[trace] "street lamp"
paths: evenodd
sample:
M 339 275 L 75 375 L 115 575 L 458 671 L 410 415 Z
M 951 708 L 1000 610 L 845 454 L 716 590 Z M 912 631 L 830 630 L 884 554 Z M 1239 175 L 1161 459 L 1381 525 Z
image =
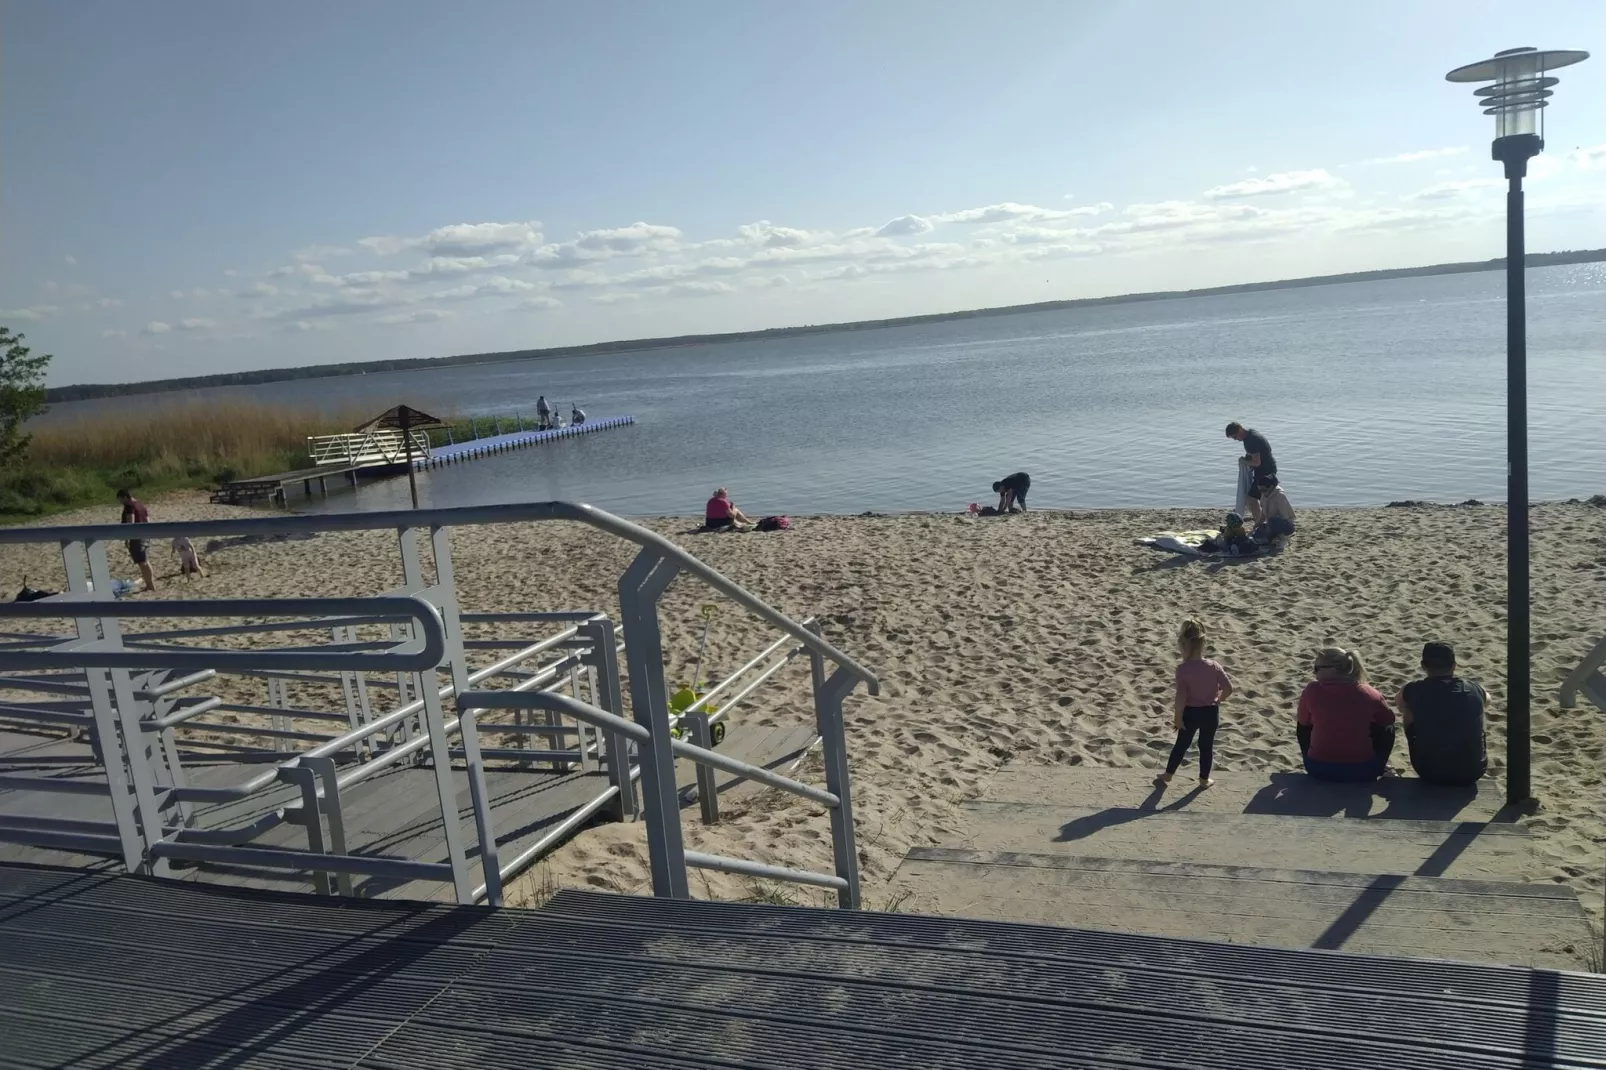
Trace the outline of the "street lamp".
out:
M 1585 60 L 1588 52 L 1520 48 L 1497 52 L 1493 58 L 1453 69 L 1445 77 L 1451 82 L 1493 82 L 1474 91 L 1481 107 L 1497 121 L 1491 157 L 1503 162 L 1509 185 L 1507 198 L 1508 440 L 1508 484 L 1507 803 L 1520 804 L 1530 800 L 1530 695 L 1531 685 L 1526 362 L 1524 214 L 1522 182 L 1529 160 L 1543 150 L 1543 111 L 1558 80 L 1546 72 Z

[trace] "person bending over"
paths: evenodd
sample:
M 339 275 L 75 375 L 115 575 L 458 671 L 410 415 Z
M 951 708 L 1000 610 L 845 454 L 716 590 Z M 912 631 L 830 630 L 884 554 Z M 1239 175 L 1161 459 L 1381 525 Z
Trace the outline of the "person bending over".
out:
M 1276 463 L 1269 443 L 1263 435 L 1252 429 L 1247 429 L 1235 420 L 1226 426 L 1226 436 L 1243 444 L 1245 452 L 1243 462 L 1252 470 L 1248 494 L 1251 514 L 1257 526 L 1264 521 L 1260 500 L 1263 489 L 1271 484 L 1277 473 Z
M 1364 782 L 1378 779 L 1384 772 L 1395 741 L 1394 714 L 1380 693 L 1366 683 L 1365 667 L 1358 653 L 1337 648 L 1325 648 L 1317 653 L 1313 666 L 1315 678 L 1302 692 L 1297 709 L 1297 736 L 1307 773 L 1318 779 L 1345 782 Z
M 131 562 L 139 568 L 147 592 L 155 590 L 153 571 L 148 559 L 148 541 L 143 539 L 131 539 L 126 543 Z M 148 522 L 148 511 L 146 506 L 132 495 L 127 488 L 117 490 L 116 496 L 122 505 L 121 524 L 144 524 Z
M 712 531 L 723 530 L 739 530 L 750 523 L 749 519 L 739 510 L 729 498 L 726 488 L 720 487 L 708 501 L 705 508 L 705 528 Z
M 1012 512 L 1017 506 L 1023 513 L 1026 509 L 1026 496 L 1030 488 L 1031 482 L 1030 476 L 1024 472 L 1018 472 L 992 484 L 992 489 L 1000 495 L 998 510 L 1000 514 Z
M 1277 476 L 1270 476 L 1268 484 L 1262 491 L 1258 504 L 1264 519 L 1254 530 L 1253 537 L 1258 543 L 1269 544 L 1278 539 L 1290 536 L 1295 533 L 1294 513 L 1293 508 L 1281 486 Z
M 1432 641 L 1424 645 L 1420 664 L 1426 678 L 1405 685 L 1397 699 L 1413 769 L 1424 782 L 1449 786 L 1466 786 L 1476 783 L 1487 771 L 1485 724 L 1486 693 L 1478 683 L 1458 676 L 1455 652 L 1450 644 Z

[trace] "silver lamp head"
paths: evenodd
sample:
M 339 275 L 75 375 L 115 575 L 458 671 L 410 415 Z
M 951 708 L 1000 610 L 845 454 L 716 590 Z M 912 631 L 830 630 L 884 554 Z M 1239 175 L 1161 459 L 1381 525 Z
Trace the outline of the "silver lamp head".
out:
M 1524 47 L 1499 52 L 1489 59 L 1456 68 L 1445 76 L 1451 82 L 1493 82 L 1474 91 L 1486 114 L 1496 116 L 1496 139 L 1519 135 L 1542 136 L 1541 110 L 1546 107 L 1558 79 L 1547 76 L 1547 72 L 1588 59 L 1589 52 L 1573 50 L 1540 50 Z

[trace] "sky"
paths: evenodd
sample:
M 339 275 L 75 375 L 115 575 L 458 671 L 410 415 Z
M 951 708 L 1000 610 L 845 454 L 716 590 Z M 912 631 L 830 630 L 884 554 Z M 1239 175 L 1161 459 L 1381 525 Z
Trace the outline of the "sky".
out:
M 1504 180 L 1487 147 L 1495 124 L 1445 71 L 1513 46 L 1588 49 L 1595 57 L 1563 71 L 1528 185 L 1529 250 L 1606 247 L 1606 7 L 1597 0 L 1205 4 L 992 0 L 541 2 L 536 0 L 12 3 L 0 11 L 0 322 L 53 356 L 50 384 L 135 381 L 259 368 L 526 349 L 625 338 L 759 329 L 1503 256 Z

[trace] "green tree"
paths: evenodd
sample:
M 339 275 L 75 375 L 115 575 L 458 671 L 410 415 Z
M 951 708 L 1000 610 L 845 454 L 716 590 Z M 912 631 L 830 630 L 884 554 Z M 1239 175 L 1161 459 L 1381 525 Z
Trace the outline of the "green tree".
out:
M 9 465 L 21 460 L 26 454 L 31 437 L 22 433 L 22 426 L 27 419 L 44 411 L 46 393 L 44 385 L 45 371 L 52 357 L 48 354 L 32 355 L 29 348 L 22 344 L 24 337 L 21 333 L 14 335 L 6 328 L 0 325 L 0 466 Z

